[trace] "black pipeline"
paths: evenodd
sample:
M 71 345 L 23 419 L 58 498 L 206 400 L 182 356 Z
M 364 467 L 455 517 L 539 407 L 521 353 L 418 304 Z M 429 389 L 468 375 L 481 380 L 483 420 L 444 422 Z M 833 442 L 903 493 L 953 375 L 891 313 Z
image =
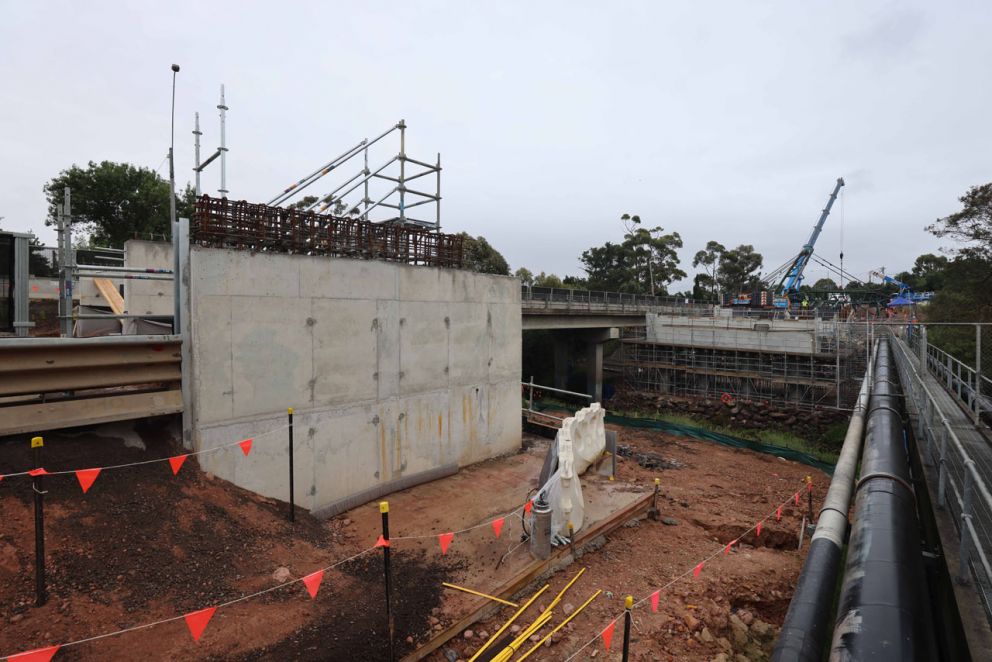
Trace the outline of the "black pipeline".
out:
M 830 638 L 832 617 L 831 610 L 848 526 L 847 516 L 850 506 L 862 443 L 870 390 L 872 369 L 870 365 L 866 371 L 838 460 L 817 524 L 798 583 L 772 657 L 774 662 L 819 662 Z
M 937 660 L 914 493 L 903 429 L 902 402 L 898 379 L 887 339 L 879 339 L 872 394 L 867 419 L 867 430 L 860 477 L 856 487 L 855 508 L 844 577 L 831 647 L 831 660 Z

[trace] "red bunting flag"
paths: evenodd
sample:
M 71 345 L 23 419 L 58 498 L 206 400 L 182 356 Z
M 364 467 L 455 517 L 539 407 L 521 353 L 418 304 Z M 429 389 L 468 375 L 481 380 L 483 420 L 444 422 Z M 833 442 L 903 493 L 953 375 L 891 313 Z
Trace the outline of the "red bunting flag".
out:
M 762 523 L 763 522 L 759 521 L 756 526 L 756 537 L 761 535 L 759 534 L 761 534 Z
M 35 477 L 40 476 L 49 475 L 46 469 L 42 468 L 37 468 L 28 471 L 28 475 Z
M 660 594 L 660 590 L 656 590 L 656 591 L 652 593 L 650 597 L 651 607 L 651 611 L 655 614 L 658 610 Z
M 60 644 L 13 655 L 7 658 L 8 662 L 49 662 L 60 648 Z
M 779 521 L 781 520 L 782 511 L 782 507 L 781 505 L 777 507 L 776 516 L 776 520 Z
M 1 473 L 0 475 L 0 481 L 1 483 L 4 477 Z
M 439 534 L 438 538 L 443 556 L 447 551 L 454 537 L 454 532 L 449 532 L 447 533 Z
M 799 492 L 796 492 L 794 496 L 795 500 L 795 505 L 798 506 L 799 504 Z
M 77 479 L 85 495 L 98 476 L 102 468 L 93 468 L 91 469 L 76 470 L 75 472 Z
M 610 651 L 613 636 L 616 624 L 616 621 L 612 621 L 601 633 L 606 651 Z
M 187 614 L 184 617 L 188 627 L 195 641 L 199 641 L 202 634 L 217 609 L 216 607 L 210 607 L 198 611 Z
M 727 543 L 727 544 L 724 551 L 724 555 L 729 555 L 732 546 L 737 543 L 736 539 Z
M 499 538 L 501 533 L 502 528 L 504 524 L 505 518 L 499 518 L 492 521 L 492 527 L 497 538 Z
M 390 547 L 390 541 L 385 539 L 382 535 L 380 535 L 374 547 Z
M 253 438 L 248 438 L 239 442 L 238 444 L 241 448 L 245 456 L 248 456 L 252 446 Z
M 317 593 L 321 584 L 324 574 L 324 570 L 320 570 L 303 577 L 302 580 L 306 587 L 306 588 L 312 599 L 315 599 Z
M 169 462 L 173 472 L 176 476 L 178 472 L 183 465 L 189 454 L 184 454 L 168 458 Z
M 533 504 L 532 500 L 528 500 L 525 504 L 524 509 L 526 514 L 528 514 L 532 511 Z
M 701 562 L 694 568 L 693 572 L 693 576 L 694 578 L 698 578 L 702 570 L 705 563 L 706 562 Z

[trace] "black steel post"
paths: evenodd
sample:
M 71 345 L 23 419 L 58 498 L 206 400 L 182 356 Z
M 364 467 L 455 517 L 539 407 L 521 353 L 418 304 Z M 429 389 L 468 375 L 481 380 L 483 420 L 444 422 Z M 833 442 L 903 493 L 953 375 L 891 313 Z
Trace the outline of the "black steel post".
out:
M 379 505 L 382 518 L 383 557 L 384 565 L 385 591 L 389 661 L 392 662 L 395 660 L 394 648 L 394 626 L 393 617 L 391 609 L 391 576 L 388 519 L 389 506 L 387 501 L 382 501 Z
M 290 522 L 295 522 L 295 505 L 294 482 L 294 459 L 293 438 L 294 426 L 293 422 L 294 408 L 288 407 L 288 447 L 289 469 L 289 507 L 290 505 L 289 516 Z
M 32 477 L 32 486 L 34 493 L 35 521 L 36 591 L 36 607 L 40 607 L 47 603 L 47 595 L 45 573 L 44 530 L 44 515 L 43 511 L 44 505 L 43 474 L 39 474 Z M 38 469 L 42 468 L 43 437 L 35 437 L 30 440 L 33 453 L 35 468 Z
M 622 662 L 628 662 L 629 657 L 630 639 L 630 633 L 632 617 L 631 611 L 633 604 L 633 596 L 627 596 L 625 603 L 624 626 L 623 648 L 622 655 Z

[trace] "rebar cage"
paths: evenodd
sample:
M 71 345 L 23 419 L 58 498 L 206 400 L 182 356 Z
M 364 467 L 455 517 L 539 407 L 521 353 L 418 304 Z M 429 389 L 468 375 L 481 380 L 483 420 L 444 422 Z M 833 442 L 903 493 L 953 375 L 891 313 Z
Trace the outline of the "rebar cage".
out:
M 259 252 L 276 252 L 309 255 L 321 255 L 401 262 L 417 265 L 451 268 L 463 268 L 463 239 L 461 235 L 439 233 L 418 227 L 393 224 L 385 225 L 352 218 L 346 218 L 295 209 L 283 208 L 203 195 L 197 201 L 191 229 L 191 239 L 196 245 Z

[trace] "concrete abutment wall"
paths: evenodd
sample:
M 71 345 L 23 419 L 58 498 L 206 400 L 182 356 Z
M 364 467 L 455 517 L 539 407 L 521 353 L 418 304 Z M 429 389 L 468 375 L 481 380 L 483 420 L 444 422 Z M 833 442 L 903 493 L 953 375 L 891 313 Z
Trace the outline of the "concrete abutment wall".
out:
M 361 494 L 370 498 L 420 476 L 514 451 L 520 444 L 521 317 L 519 287 L 515 279 L 462 271 L 362 260 L 191 248 L 189 280 L 192 360 L 190 424 L 194 449 L 206 449 L 248 437 L 256 438 L 249 459 L 228 450 L 200 456 L 203 469 L 266 496 L 288 499 L 287 407 L 295 407 L 295 503 L 312 510 L 328 510 Z

